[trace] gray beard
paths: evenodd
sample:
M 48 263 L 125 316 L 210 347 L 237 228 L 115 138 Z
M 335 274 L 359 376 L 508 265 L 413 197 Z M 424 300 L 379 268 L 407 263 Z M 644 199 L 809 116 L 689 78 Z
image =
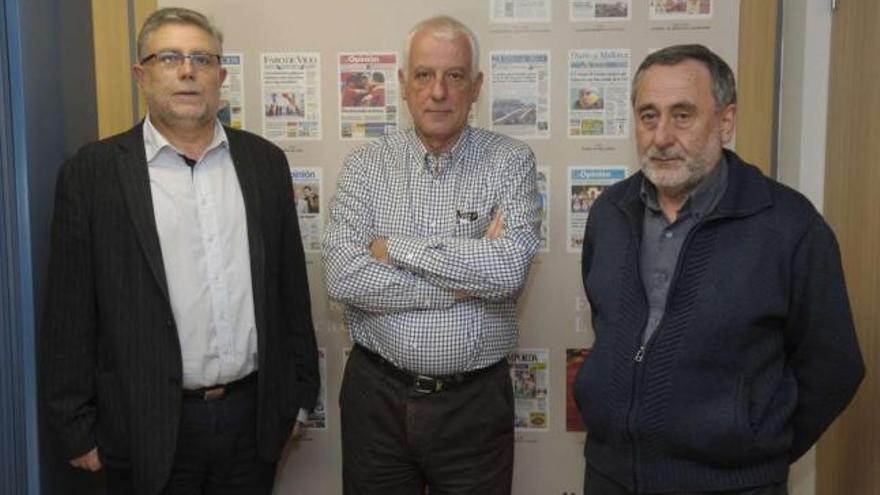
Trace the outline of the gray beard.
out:
M 667 175 L 667 172 L 659 171 L 651 167 L 650 159 L 646 156 L 642 156 L 640 160 L 641 169 L 644 175 L 658 190 L 662 190 L 665 195 L 670 196 L 679 196 L 687 194 L 694 190 L 702 181 L 706 176 L 708 167 L 696 160 L 691 163 L 685 164 L 688 174 L 684 181 L 679 182 L 674 185 L 667 185 L 663 183 L 667 181 L 659 180 L 661 176 Z M 677 175 L 681 172 L 675 172 Z

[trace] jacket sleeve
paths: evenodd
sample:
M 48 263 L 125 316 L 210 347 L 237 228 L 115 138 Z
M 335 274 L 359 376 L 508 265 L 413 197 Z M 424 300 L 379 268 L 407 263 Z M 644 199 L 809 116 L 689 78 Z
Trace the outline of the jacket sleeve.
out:
M 294 201 L 292 193 L 293 189 L 287 159 L 279 148 L 273 148 L 272 164 L 283 174 L 277 182 L 280 205 L 282 213 L 282 248 L 280 280 L 281 302 L 286 318 L 286 329 L 292 341 L 292 347 L 295 377 L 291 385 L 296 392 L 296 398 L 290 406 L 295 408 L 285 412 L 286 417 L 294 417 L 297 413 L 297 407 L 310 411 L 315 407 L 320 385 L 320 377 L 318 363 L 318 354 L 311 309 L 310 295 L 304 250 Z
M 96 402 L 96 359 L 97 322 L 91 224 L 92 180 L 88 176 L 91 171 L 85 152 L 81 152 L 62 166 L 57 179 L 54 209 L 50 238 L 50 249 L 47 288 L 40 335 L 41 391 L 49 425 L 62 443 L 69 459 L 80 456 L 96 446 L 97 407 Z
M 864 367 L 856 336 L 849 304 L 838 245 L 832 231 L 818 213 L 798 245 L 793 262 L 793 293 L 786 331 L 786 346 L 789 363 L 797 380 L 798 398 L 792 421 L 794 435 L 790 455 L 792 463 L 807 451 L 852 399 L 864 375 Z

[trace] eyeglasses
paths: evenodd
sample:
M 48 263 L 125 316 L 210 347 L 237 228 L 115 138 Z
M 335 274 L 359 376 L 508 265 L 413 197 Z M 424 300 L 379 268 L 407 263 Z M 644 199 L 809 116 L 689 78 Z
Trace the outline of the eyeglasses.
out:
M 144 57 L 140 62 L 143 65 L 151 60 L 155 59 L 162 68 L 175 69 L 181 66 L 186 59 L 189 60 L 193 68 L 207 68 L 215 66 L 219 64 L 221 59 L 220 55 L 201 52 L 197 52 L 186 54 L 174 51 L 162 51 Z

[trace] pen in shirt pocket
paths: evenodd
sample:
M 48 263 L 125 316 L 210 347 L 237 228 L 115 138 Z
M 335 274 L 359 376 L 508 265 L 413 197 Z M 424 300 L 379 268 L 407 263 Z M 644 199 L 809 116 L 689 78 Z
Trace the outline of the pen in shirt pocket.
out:
M 456 220 L 459 225 L 468 224 L 475 222 L 479 217 L 478 211 L 468 211 L 460 209 L 456 209 Z

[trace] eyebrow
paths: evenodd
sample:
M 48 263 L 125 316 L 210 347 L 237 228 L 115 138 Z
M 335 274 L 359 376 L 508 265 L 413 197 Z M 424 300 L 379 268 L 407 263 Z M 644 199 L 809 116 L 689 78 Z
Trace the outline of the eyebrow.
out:
M 185 54 L 192 53 L 200 53 L 213 55 L 215 53 L 209 48 L 195 48 L 188 52 L 179 48 L 173 47 L 157 48 L 154 53 L 173 52 Z
M 672 105 L 672 110 L 678 110 L 697 111 L 697 105 L 691 102 L 680 102 Z
M 459 66 L 455 66 L 444 70 L 434 67 L 422 65 L 414 66 L 410 69 L 414 72 L 418 71 L 423 70 L 434 72 L 441 72 L 446 73 L 458 71 L 465 72 L 469 72 L 469 67 Z
M 697 109 L 697 105 L 691 102 L 677 102 L 670 106 L 671 111 L 679 110 L 696 111 Z M 647 103 L 637 107 L 636 111 L 639 113 L 649 110 L 659 111 L 659 108 L 653 103 Z

